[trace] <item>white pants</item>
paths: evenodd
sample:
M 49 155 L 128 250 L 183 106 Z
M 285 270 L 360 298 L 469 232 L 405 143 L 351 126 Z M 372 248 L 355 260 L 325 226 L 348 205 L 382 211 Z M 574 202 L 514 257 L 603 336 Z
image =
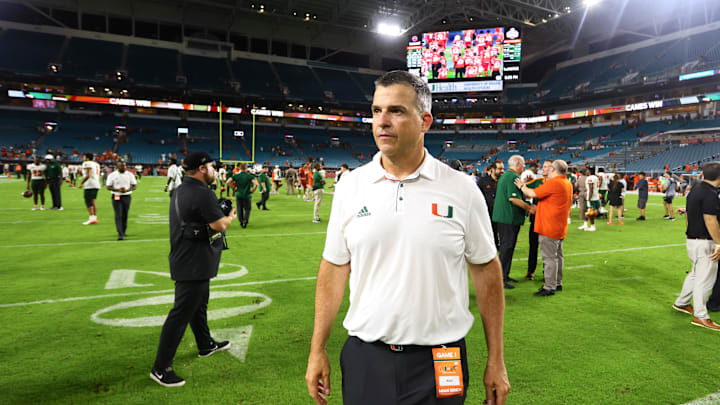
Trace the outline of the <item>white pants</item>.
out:
M 714 240 L 701 240 L 687 239 L 687 249 L 688 255 L 692 263 L 692 269 L 685 278 L 680 295 L 674 303 L 678 306 L 685 306 L 690 304 L 692 299 L 694 311 L 694 317 L 701 319 L 709 319 L 706 304 L 716 279 L 718 266 L 710 258 L 715 246 Z

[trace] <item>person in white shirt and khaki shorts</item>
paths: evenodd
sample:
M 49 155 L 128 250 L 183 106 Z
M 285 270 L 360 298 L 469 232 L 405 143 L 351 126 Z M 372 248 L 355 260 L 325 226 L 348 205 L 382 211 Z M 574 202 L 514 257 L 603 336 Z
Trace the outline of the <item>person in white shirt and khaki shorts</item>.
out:
M 469 308 L 468 267 L 485 329 L 488 353 L 484 382 L 486 398 L 493 404 L 503 404 L 510 388 L 504 361 L 503 340 L 504 296 L 502 275 L 484 197 L 469 177 L 436 160 L 424 147 L 424 134 L 432 124 L 430 91 L 422 80 L 406 72 L 395 71 L 378 78 L 372 107 L 374 139 L 380 151 L 370 163 L 343 176 L 335 191 L 324 250 L 317 278 L 314 328 L 306 376 L 307 391 L 317 404 L 324 405 L 330 392 L 330 361 L 325 348 L 349 279 L 350 305 L 343 324 L 350 334 L 341 353 L 343 403 L 376 405 L 406 403 L 439 404 L 463 404 L 467 395 L 468 375 L 465 338 L 474 320 Z

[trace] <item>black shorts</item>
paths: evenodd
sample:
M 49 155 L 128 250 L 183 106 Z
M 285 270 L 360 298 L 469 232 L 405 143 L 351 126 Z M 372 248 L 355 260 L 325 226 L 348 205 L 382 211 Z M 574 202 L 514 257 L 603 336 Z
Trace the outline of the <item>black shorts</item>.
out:
M 31 180 L 31 189 L 34 194 L 39 194 L 43 193 L 45 188 L 46 184 L 44 179 L 40 179 L 38 180 Z
M 445 345 L 452 347 L 460 347 L 464 389 L 464 396 L 440 399 L 436 398 L 436 386 L 432 350 L 431 346 L 404 346 L 401 352 L 392 351 L 389 345 L 379 342 L 369 343 L 351 335 L 343 347 L 340 358 L 342 377 L 343 403 L 347 405 L 372 405 L 410 404 L 460 405 L 464 403 L 467 393 L 469 382 L 465 339 Z
M 614 196 L 609 199 L 609 204 L 614 207 L 619 207 L 623 205 L 623 199 L 619 196 L 616 197 Z
M 93 206 L 93 200 L 97 199 L 98 189 L 84 189 L 84 198 L 86 206 L 86 207 L 90 207 Z
M 639 199 L 637 203 L 637 208 L 642 209 L 646 209 L 647 199 Z
M 674 196 L 665 196 L 663 199 L 664 202 L 670 204 L 673 202 Z

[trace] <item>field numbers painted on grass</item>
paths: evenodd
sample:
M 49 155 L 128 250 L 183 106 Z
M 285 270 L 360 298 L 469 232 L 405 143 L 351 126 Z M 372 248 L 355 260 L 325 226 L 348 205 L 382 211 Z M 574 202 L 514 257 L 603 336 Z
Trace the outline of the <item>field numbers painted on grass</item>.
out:
M 104 318 L 102 315 L 118 310 L 131 308 L 169 304 L 174 303 L 174 294 L 164 295 L 119 303 L 97 311 L 91 315 L 91 319 L 98 324 L 113 326 L 138 327 L 157 326 L 161 326 L 165 321 L 167 314 L 133 318 Z M 213 320 L 222 319 L 255 311 L 271 304 L 273 299 L 261 293 L 237 291 L 210 291 L 210 300 L 226 298 L 241 297 L 255 297 L 254 303 L 235 307 L 212 310 L 207 310 L 207 320 Z
M 106 315 L 115 311 L 143 307 L 172 304 L 174 300 L 174 294 L 167 294 L 118 303 L 99 310 L 91 315 L 91 320 L 96 323 L 111 326 L 138 327 L 161 326 L 165 321 L 167 314 L 129 318 L 113 318 Z M 253 312 L 271 304 L 273 299 L 262 293 L 239 291 L 210 291 L 210 300 L 243 297 L 252 298 L 251 304 L 223 308 L 207 311 L 207 320 L 216 320 Z M 244 363 L 246 357 L 249 341 L 252 333 L 253 325 L 247 325 L 242 327 L 217 330 L 213 332 L 218 338 L 232 341 L 229 353 Z M 171 277 L 169 273 L 162 272 L 128 269 L 117 269 L 112 271 L 104 289 L 115 289 L 154 286 L 150 283 L 142 284 L 135 281 L 137 274 L 148 274 L 167 278 Z M 231 280 L 245 276 L 249 272 L 245 266 L 227 263 L 220 263 L 220 269 L 227 268 L 234 270 L 228 273 L 220 273 L 214 280 Z
M 149 271 L 126 269 L 117 269 L 112 271 L 110 276 L 105 286 L 105 289 L 114 289 L 134 287 L 142 287 L 153 286 L 153 284 L 139 284 L 135 282 L 135 276 L 139 273 L 150 274 L 169 278 L 170 274 L 168 273 Z M 214 280 L 229 280 L 241 277 L 248 273 L 247 269 L 241 265 L 221 263 L 219 268 L 222 269 L 227 266 L 240 268 L 238 270 L 231 273 L 225 273 L 219 274 Z
M 149 214 L 145 214 L 139 215 L 139 219 L 135 223 L 142 224 L 162 224 L 167 225 L 169 220 L 168 219 L 168 215 L 158 214 L 153 213 Z

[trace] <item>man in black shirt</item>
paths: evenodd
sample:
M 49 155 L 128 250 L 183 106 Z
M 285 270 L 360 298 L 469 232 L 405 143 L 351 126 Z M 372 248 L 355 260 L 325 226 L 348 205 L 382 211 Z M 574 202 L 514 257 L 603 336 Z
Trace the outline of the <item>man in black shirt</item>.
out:
M 643 221 L 646 220 L 645 215 L 646 206 L 648 198 L 649 185 L 644 172 L 637 173 L 639 179 L 636 185 L 636 188 L 638 192 L 638 201 L 637 206 L 640 211 L 640 216 L 635 220 L 639 220 Z
M 182 184 L 172 193 L 169 216 L 171 249 L 169 260 L 171 277 L 175 282 L 175 302 L 163 326 L 156 359 L 150 375 L 153 380 L 166 387 L 182 386 L 186 382 L 176 375 L 172 367 L 173 358 L 187 326 L 189 323 L 195 337 L 200 357 L 206 357 L 217 351 L 229 349 L 230 341 L 217 342 L 211 337 L 207 322 L 207 307 L 209 296 L 209 280 L 217 275 L 221 254 L 224 247 L 224 231 L 228 229 L 236 215 L 235 209 L 226 217 L 220 209 L 216 196 L 208 186 L 215 181 L 215 172 L 214 163 L 208 154 L 203 152 L 194 152 L 187 155 L 183 163 L 185 174 Z
M 484 196 L 488 207 L 490 217 L 492 218 L 493 207 L 496 194 L 498 180 L 504 172 L 504 165 L 502 162 L 494 161 L 488 168 L 488 173 L 486 176 L 482 176 L 478 178 L 477 184 Z M 499 236 L 496 222 L 492 222 L 493 235 L 496 247 L 499 247 Z
M 717 220 L 720 213 L 720 201 L 717 188 L 720 184 L 720 163 L 714 162 L 705 165 L 703 169 L 705 180 L 692 189 L 687 198 L 687 251 L 692 263 L 692 269 L 685 278 L 680 295 L 672 306 L 675 310 L 692 315 L 692 325 L 700 326 L 711 330 L 720 331 L 720 326 L 711 320 L 707 312 L 706 302 L 715 281 L 718 270 L 717 262 L 720 257 L 720 225 Z M 693 305 L 689 305 L 692 299 Z

